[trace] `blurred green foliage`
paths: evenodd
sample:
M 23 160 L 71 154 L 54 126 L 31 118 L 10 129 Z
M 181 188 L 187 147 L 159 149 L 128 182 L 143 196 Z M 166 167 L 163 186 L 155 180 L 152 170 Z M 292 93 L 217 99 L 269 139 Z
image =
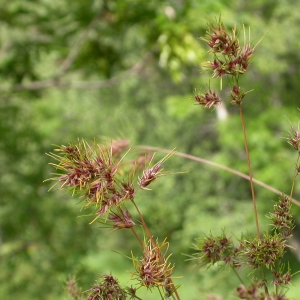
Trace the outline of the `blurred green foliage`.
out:
M 295 157 L 282 138 L 282 133 L 299 120 L 299 43 L 299 3 L 287 1 L 233 1 L 223 0 L 205 1 L 189 0 L 185 1 L 99 0 L 90 1 L 76 0 L 23 0 L 7 1 L 1 0 L 0 21 L 0 160 L 1 164 L 0 185 L 0 299 L 68 299 L 63 288 L 69 275 L 75 275 L 85 290 L 104 272 L 111 272 L 126 284 L 129 278 L 130 262 L 109 249 L 116 249 L 124 255 L 129 255 L 131 249 L 138 251 L 128 232 L 118 232 L 111 234 L 99 229 L 96 223 L 90 227 L 88 218 L 76 218 L 81 214 L 78 200 L 56 191 L 48 193 L 51 184 L 42 181 L 50 176 L 49 158 L 43 153 L 52 151 L 52 144 L 66 144 L 81 137 L 88 141 L 94 138 L 127 138 L 134 145 L 143 144 L 177 150 L 212 160 L 243 172 L 247 172 L 238 112 L 226 101 L 227 120 L 219 120 L 216 113 L 201 110 L 191 99 L 193 88 L 206 85 L 208 77 L 199 72 L 201 62 L 206 61 L 206 46 L 196 38 L 205 35 L 206 25 L 205 16 L 214 17 L 221 15 L 225 25 L 251 26 L 251 39 L 256 43 L 267 32 L 259 46 L 243 83 L 249 90 L 254 89 L 246 98 L 244 108 L 254 172 L 254 177 L 286 193 L 290 190 Z M 180 289 L 183 299 L 206 299 L 206 294 L 224 292 L 230 296 L 237 282 L 232 276 L 218 274 L 214 269 L 204 273 L 190 266 L 180 253 L 190 253 L 193 239 L 210 231 L 217 233 L 224 229 L 238 236 L 242 230 L 254 233 L 254 222 L 249 184 L 242 179 L 214 168 L 174 156 L 166 162 L 166 168 L 172 172 L 189 172 L 164 177 L 153 185 L 153 190 L 139 194 L 138 203 L 155 236 L 168 237 L 177 267 L 176 276 L 184 275 L 185 279 L 175 281 L 184 286 Z M 264 215 L 270 210 L 277 196 L 261 188 L 257 188 L 258 203 L 261 224 L 267 224 Z M 296 271 L 300 266 L 296 256 L 290 252 L 291 266 Z M 295 287 L 290 293 L 298 296 L 300 280 L 295 277 Z M 300 189 L 296 187 L 295 198 L 299 198 Z M 295 215 L 299 214 L 299 208 L 295 207 Z M 296 229 L 295 240 L 300 241 Z

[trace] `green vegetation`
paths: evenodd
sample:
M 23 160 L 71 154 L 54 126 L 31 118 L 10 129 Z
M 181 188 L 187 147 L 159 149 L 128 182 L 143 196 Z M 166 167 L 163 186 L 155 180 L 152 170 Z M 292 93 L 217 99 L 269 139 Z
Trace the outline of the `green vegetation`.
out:
M 76 276 L 80 285 L 86 289 L 102 274 L 111 272 L 125 285 L 131 275 L 123 272 L 132 268 L 130 261 L 110 250 L 122 248 L 121 255 L 128 255 L 131 249 L 138 251 L 131 236 L 118 232 L 111 234 L 89 225 L 86 217 L 79 218 L 81 205 L 75 205 L 79 200 L 60 192 L 47 192 L 51 185 L 42 181 L 51 176 L 47 164 L 51 160 L 43 153 L 52 151 L 52 144 L 62 144 L 82 138 L 86 140 L 126 138 L 134 145 L 148 145 L 177 150 L 214 161 L 247 174 L 242 135 L 238 136 L 239 116 L 233 106 L 226 104 L 227 119 L 220 118 L 217 110 L 210 113 L 199 108 L 190 100 L 195 87 L 205 86 L 208 76 L 199 72 L 201 62 L 207 60 L 205 44 L 197 39 L 206 32 L 206 15 L 212 17 L 220 15 L 227 26 L 245 23 L 246 28 L 250 25 L 252 41 L 256 42 L 267 32 L 253 57 L 247 79 L 242 78 L 245 91 L 254 88 L 254 92 L 248 94 L 244 106 L 254 178 L 288 194 L 293 176 L 294 157 L 282 134 L 290 128 L 287 119 L 294 125 L 299 119 L 299 42 L 298 19 L 299 3 L 271 1 L 131 1 L 66 1 L 27 0 L 5 1 L 1 0 L 0 78 L 0 140 L 1 181 L 0 190 L 0 299 L 67 299 L 65 284 L 69 276 Z M 223 229 L 238 236 L 242 228 L 255 235 L 256 231 L 248 182 L 231 174 L 203 164 L 174 156 L 165 163 L 164 169 L 174 172 L 189 172 L 164 177 L 153 184 L 153 190 L 139 194 L 139 206 L 153 234 L 163 240 L 167 235 L 173 260 L 176 264 L 176 276 L 184 276 L 175 282 L 182 285 L 180 292 L 182 299 L 207 299 L 208 294 L 228 295 L 231 300 L 233 290 L 238 284 L 237 280 L 212 268 L 205 272 L 192 267 L 180 253 L 193 254 L 191 243 L 202 234 L 221 234 Z M 264 216 L 270 211 L 278 196 L 260 187 L 256 187 L 259 218 L 263 230 L 269 222 Z M 288 252 L 292 270 L 298 270 L 300 266 L 296 250 Z M 300 290 L 300 280 L 296 274 L 289 296 L 296 298 Z M 299 247 L 297 223 L 292 241 L 294 247 Z M 299 208 L 293 206 L 293 213 L 298 224 Z M 300 191 L 296 184 L 294 198 L 299 199 Z M 156 158 L 161 159 L 164 155 L 157 153 Z

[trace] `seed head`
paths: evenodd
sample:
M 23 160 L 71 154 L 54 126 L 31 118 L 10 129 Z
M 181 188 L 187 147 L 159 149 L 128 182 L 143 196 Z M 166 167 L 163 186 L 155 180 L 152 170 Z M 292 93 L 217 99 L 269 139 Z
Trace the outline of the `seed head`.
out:
M 143 257 L 140 259 L 134 258 L 133 260 L 136 271 L 134 275 L 139 281 L 141 285 L 149 289 L 159 286 L 163 287 L 169 296 L 174 292 L 174 287 L 170 279 L 175 266 L 168 262 L 168 258 L 171 256 L 165 257 L 168 249 L 168 244 L 165 240 L 161 245 L 158 242 L 153 246 L 149 240 L 144 246 Z M 166 247 L 165 253 L 162 255 L 162 248 Z
M 192 259 L 195 260 L 200 267 L 204 266 L 209 267 L 213 265 L 218 262 L 224 262 L 228 265 L 229 264 L 237 266 L 237 264 L 235 248 L 231 239 L 227 238 L 224 232 L 221 236 L 215 237 L 211 235 L 204 238 L 197 239 L 198 243 L 193 246 L 197 253 L 194 254 Z
M 300 153 L 300 132 L 296 130 L 295 129 L 292 125 L 291 127 L 291 131 L 289 131 L 287 141 L 292 147 Z
M 244 91 L 239 87 L 235 85 L 234 84 L 232 88 L 231 95 L 232 103 L 235 104 L 240 105 L 242 103 L 242 99 L 245 97 L 246 93 L 244 93 Z
M 251 240 L 245 240 L 243 243 L 243 248 L 241 251 L 241 255 L 245 255 L 246 259 L 245 263 L 250 266 L 255 270 L 261 267 L 266 267 L 271 270 L 274 270 L 276 263 L 281 260 L 285 252 L 286 243 L 284 239 L 279 235 L 269 235 L 265 233 L 263 240 L 256 237 Z
M 158 164 L 151 168 L 149 168 L 143 171 L 143 174 L 141 178 L 139 178 L 138 183 L 141 188 L 144 189 L 152 182 L 158 178 L 161 173 L 161 171 L 159 174 L 160 169 L 162 165 L 160 164 Z
M 291 280 L 291 271 L 289 267 L 285 273 L 284 270 L 284 265 L 281 265 L 278 271 L 273 271 L 273 282 L 275 286 L 282 286 L 290 284 Z
M 288 299 L 284 294 L 280 293 L 281 292 L 275 294 L 275 293 L 270 294 L 262 290 L 264 285 L 263 282 L 254 282 L 248 287 L 242 284 L 236 290 L 235 294 L 239 299 L 256 300 L 288 300 Z
M 232 35 L 228 33 L 221 19 L 215 21 L 213 20 L 208 20 L 210 21 L 208 25 L 209 29 L 209 30 L 204 38 L 202 38 L 208 45 L 211 49 L 209 52 L 212 53 L 220 53 L 226 55 L 231 55 L 235 56 L 239 48 L 239 45 L 238 40 L 236 36 L 236 30 L 234 27 Z
M 122 159 L 115 161 L 114 155 L 119 155 L 121 150 L 127 146 L 127 141 L 120 141 L 116 142 L 110 146 L 99 145 L 95 143 L 92 147 L 84 141 L 78 141 L 77 144 L 71 144 L 68 146 L 62 146 L 54 151 L 59 153 L 57 154 L 50 153 L 51 157 L 59 162 L 51 165 L 63 173 L 52 179 L 61 184 L 60 189 L 69 188 L 73 189 L 73 195 L 80 194 L 82 200 L 86 201 L 86 206 L 94 206 L 97 211 L 96 213 L 97 217 L 94 221 L 102 215 L 119 206 L 124 200 L 132 200 L 135 195 L 132 179 L 129 175 L 127 181 L 121 180 L 121 176 L 119 171 L 120 165 Z M 124 213 L 122 221 L 115 221 L 115 228 L 123 227 L 128 228 L 133 225 L 128 214 Z
M 202 40 L 206 42 L 210 48 L 208 52 L 213 54 L 214 58 L 213 62 L 209 61 L 204 63 L 203 67 L 213 72 L 213 77 L 221 77 L 227 74 L 235 77 L 246 72 L 251 58 L 253 54 L 255 47 L 251 47 L 250 43 L 246 42 L 243 46 L 241 46 L 236 32 L 236 27 L 233 28 L 232 33 L 228 33 L 223 23 L 222 23 L 220 19 L 215 21 L 209 19 L 210 23 L 208 25 L 210 30 Z
M 119 209 L 119 211 L 115 212 L 111 212 L 108 217 L 108 220 L 112 222 L 113 226 L 113 228 L 117 229 L 121 229 L 130 228 L 134 226 L 135 226 L 135 224 L 130 213 L 127 209 Z
M 119 285 L 118 280 L 111 275 L 102 275 L 102 277 L 100 281 L 93 285 L 91 289 L 86 292 L 88 292 L 88 296 L 87 300 L 109 300 L 111 299 L 126 300 L 126 290 L 122 289 L 123 288 Z
M 206 108 L 210 108 L 213 106 L 217 106 L 221 104 L 221 101 L 219 97 L 216 92 L 214 92 L 209 89 L 209 91 L 208 92 L 204 92 L 201 90 L 195 91 L 195 94 L 194 98 L 196 102 L 200 105 L 204 106 Z
M 221 59 L 217 58 L 215 58 L 213 62 L 209 61 L 206 62 L 202 64 L 203 67 L 209 69 L 213 71 L 213 78 L 217 78 L 221 77 L 227 73 L 226 68 L 227 70 L 226 64 Z
M 271 220 L 272 220 L 273 229 L 274 231 L 282 236 L 282 239 L 286 240 L 292 236 L 292 232 L 295 226 L 295 222 L 291 212 L 292 204 L 288 196 L 282 195 L 277 203 L 275 203 L 274 208 L 274 213 L 270 213 L 267 217 Z
M 147 186 L 148 186 L 159 177 L 162 176 L 166 175 L 168 173 L 164 173 L 162 167 L 163 163 L 172 155 L 174 150 L 173 150 L 168 154 L 165 157 L 159 161 L 152 167 L 150 167 L 151 160 L 150 162 L 148 168 L 147 168 L 143 171 L 143 175 L 140 177 L 138 177 L 138 184 L 141 189 L 148 189 Z M 154 156 L 153 155 L 151 161 L 152 160 Z

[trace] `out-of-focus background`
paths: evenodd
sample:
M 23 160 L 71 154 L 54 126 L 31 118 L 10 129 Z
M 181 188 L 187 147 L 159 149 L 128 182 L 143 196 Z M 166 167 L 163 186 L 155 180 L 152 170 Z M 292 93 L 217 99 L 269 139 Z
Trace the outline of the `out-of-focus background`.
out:
M 47 192 L 52 183 L 42 181 L 51 176 L 50 160 L 45 154 L 53 149 L 53 144 L 64 144 L 83 138 L 88 141 L 103 137 L 129 139 L 132 145 L 142 144 L 172 149 L 208 159 L 246 173 L 247 169 L 238 111 L 226 100 L 223 112 L 205 110 L 193 104 L 192 95 L 195 87 L 205 87 L 209 75 L 200 73 L 201 63 L 207 60 L 207 46 L 197 38 L 205 34 L 207 21 L 205 17 L 221 18 L 228 27 L 245 25 L 247 35 L 249 26 L 253 45 L 265 36 L 257 48 L 248 72 L 242 77 L 242 83 L 246 90 L 255 89 L 244 100 L 244 110 L 253 165 L 254 177 L 286 193 L 290 191 L 296 155 L 282 137 L 289 128 L 289 123 L 296 125 L 299 119 L 300 69 L 300 1 L 247 0 L 169 0 L 89 0 L 0 0 L 0 21 L 0 260 L 0 299 L 47 300 L 69 299 L 63 285 L 70 275 L 75 275 L 85 291 L 101 274 L 110 272 L 129 285 L 131 261 L 123 257 L 138 247 L 130 235 L 121 231 L 112 234 L 100 229 L 98 225 L 88 225 L 89 218 L 79 218 L 81 205 L 68 194 L 57 191 Z M 195 269 L 182 253 L 192 254 L 191 246 L 195 238 L 211 232 L 217 234 L 225 228 L 228 233 L 240 237 L 241 230 L 255 235 L 251 196 L 248 182 L 224 171 L 174 156 L 166 162 L 165 168 L 173 173 L 185 172 L 161 178 L 152 186 L 153 190 L 139 193 L 137 201 L 153 233 L 161 239 L 167 236 L 170 243 L 171 261 L 176 263 L 176 282 L 182 285 L 179 291 L 183 299 L 207 299 L 208 295 L 223 295 L 223 299 L 233 299 L 232 292 L 239 283 L 232 274 L 226 271 L 219 273 L 213 268 L 207 271 Z M 269 223 L 264 215 L 271 211 L 277 196 L 261 187 L 256 188 L 262 230 Z M 290 251 L 287 255 L 295 272 L 300 268 L 299 251 Z M 296 299 L 300 293 L 300 274 L 293 277 L 294 286 L 288 294 Z M 299 233 L 297 227 L 292 242 L 296 248 L 300 242 Z M 155 294 L 144 296 L 141 290 L 139 295 L 144 299 L 157 299 Z M 294 213 L 298 223 L 300 210 L 295 206 Z M 296 186 L 294 197 L 300 199 L 300 189 Z M 219 87 L 219 80 L 212 80 L 210 85 Z M 122 254 L 112 253 L 111 248 Z M 223 86 L 229 83 L 224 79 Z

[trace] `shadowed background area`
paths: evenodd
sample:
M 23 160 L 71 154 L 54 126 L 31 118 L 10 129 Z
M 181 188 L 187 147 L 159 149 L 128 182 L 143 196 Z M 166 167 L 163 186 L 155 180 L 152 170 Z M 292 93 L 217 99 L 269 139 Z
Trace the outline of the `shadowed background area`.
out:
M 209 75 L 200 71 L 202 62 L 208 60 L 207 46 L 197 38 L 206 34 L 206 16 L 213 18 L 221 16 L 226 26 L 233 27 L 237 23 L 242 38 L 244 23 L 247 35 L 249 26 L 253 46 L 265 35 L 256 50 L 248 71 L 241 80 L 246 90 L 254 90 L 245 97 L 244 110 L 254 177 L 285 193 L 290 192 L 296 156 L 282 137 L 289 129 L 290 123 L 296 126 L 299 119 L 300 42 L 299 19 L 300 2 L 258 0 L 254 1 L 142 0 L 34 0 L 0 1 L 0 196 L 0 299 L 47 300 L 68 299 L 64 284 L 70 275 L 76 276 L 84 291 L 103 273 L 113 273 L 124 284 L 130 279 L 131 261 L 123 256 L 130 256 L 130 250 L 137 251 L 138 245 L 129 232 L 120 231 L 113 233 L 100 229 L 98 224 L 89 225 L 90 219 L 78 216 L 83 214 L 79 200 L 59 191 L 48 191 L 52 183 L 42 181 L 51 177 L 50 158 L 44 154 L 59 145 L 83 138 L 89 142 L 95 138 L 128 139 L 132 145 L 149 145 L 179 151 L 208 159 L 247 174 L 247 166 L 238 110 L 229 103 L 226 87 L 222 92 L 225 102 L 221 109 L 210 111 L 195 105 L 192 99 L 193 89 L 207 86 Z M 223 299 L 231 299 L 233 290 L 239 283 L 235 277 L 213 268 L 207 271 L 195 269 L 181 253 L 192 254 L 191 246 L 195 238 L 211 232 L 217 234 L 225 228 L 227 232 L 240 237 L 241 229 L 255 235 L 255 227 L 249 183 L 243 179 L 221 170 L 179 157 L 174 156 L 165 163 L 165 169 L 176 174 L 160 178 L 152 187 L 152 191 L 139 192 L 137 202 L 154 235 L 162 240 L 167 236 L 170 243 L 171 261 L 176 263 L 176 276 L 184 276 L 174 282 L 183 285 L 179 290 L 182 299 L 207 299 L 208 294 L 223 295 Z M 260 187 L 256 187 L 260 224 L 263 230 L 269 221 L 264 217 L 272 208 L 278 196 Z M 291 250 L 288 254 L 293 271 L 299 270 L 299 253 Z M 300 292 L 300 277 L 296 275 L 289 295 L 296 297 Z M 296 226 L 292 245 L 299 248 L 300 234 Z M 144 296 L 142 290 L 140 294 L 143 299 L 157 299 L 156 294 Z M 299 200 L 300 190 L 296 185 L 294 198 Z M 219 80 L 211 80 L 211 86 L 219 88 Z M 294 206 L 294 213 L 298 222 L 300 209 Z M 223 87 L 229 84 L 224 78 Z M 157 153 L 157 160 L 164 155 Z

